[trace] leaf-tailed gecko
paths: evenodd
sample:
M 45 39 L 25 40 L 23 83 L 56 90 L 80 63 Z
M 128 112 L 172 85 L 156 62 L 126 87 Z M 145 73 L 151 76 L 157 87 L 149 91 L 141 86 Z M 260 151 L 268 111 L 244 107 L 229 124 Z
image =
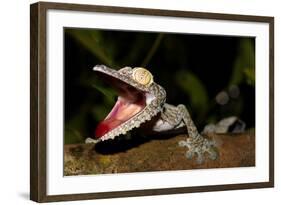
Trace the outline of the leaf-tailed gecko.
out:
M 100 75 L 102 79 L 110 83 L 112 87 L 118 92 L 118 98 L 114 106 L 111 111 L 103 121 L 99 123 L 96 129 L 94 138 L 87 138 L 85 143 L 97 143 L 101 141 L 112 139 L 120 135 L 124 135 L 137 127 L 141 132 L 154 134 L 167 132 L 184 133 L 188 134 L 186 140 L 179 141 L 179 146 L 187 147 L 186 157 L 190 159 L 197 155 L 197 163 L 203 163 L 206 155 L 214 161 L 217 157 L 217 153 L 214 148 L 215 144 L 213 141 L 202 136 L 198 131 L 185 105 L 181 104 L 176 106 L 166 103 L 166 90 L 153 80 L 153 76 L 147 69 L 140 67 L 130 68 L 132 67 L 125 67 L 117 71 L 104 65 L 96 65 L 93 69 L 96 73 Z

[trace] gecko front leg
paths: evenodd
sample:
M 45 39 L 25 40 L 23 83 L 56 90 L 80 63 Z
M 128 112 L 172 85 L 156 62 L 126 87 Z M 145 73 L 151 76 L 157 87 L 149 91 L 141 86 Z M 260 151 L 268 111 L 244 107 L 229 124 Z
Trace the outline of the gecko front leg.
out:
M 181 104 L 177 106 L 177 107 L 180 112 L 179 113 L 181 114 L 182 120 L 186 126 L 189 137 L 185 140 L 179 141 L 179 146 L 186 147 L 189 149 L 186 153 L 186 157 L 190 160 L 193 156 L 197 155 L 197 163 L 200 164 L 204 162 L 205 157 L 205 153 L 208 154 L 209 159 L 215 160 L 217 157 L 217 153 L 214 148 L 215 144 L 214 141 L 205 138 L 199 134 L 197 129 L 192 119 L 191 118 L 189 113 L 187 109 L 184 105 Z

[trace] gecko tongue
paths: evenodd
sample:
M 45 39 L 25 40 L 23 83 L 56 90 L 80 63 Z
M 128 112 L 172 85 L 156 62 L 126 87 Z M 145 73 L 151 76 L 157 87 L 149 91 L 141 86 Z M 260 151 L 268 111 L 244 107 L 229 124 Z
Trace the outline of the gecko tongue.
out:
M 96 138 L 100 138 L 108 132 L 117 127 L 128 120 L 142 110 L 145 106 L 145 100 L 144 98 L 140 98 L 135 101 L 136 102 L 131 102 L 125 98 L 119 97 L 116 103 L 111 111 L 108 115 L 104 120 L 100 122 L 96 128 L 95 135 Z

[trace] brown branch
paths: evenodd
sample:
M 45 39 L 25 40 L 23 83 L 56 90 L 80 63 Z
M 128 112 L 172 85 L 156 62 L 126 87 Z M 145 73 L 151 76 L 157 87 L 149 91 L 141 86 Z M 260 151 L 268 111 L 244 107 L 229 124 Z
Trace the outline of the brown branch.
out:
M 148 141 L 140 141 L 130 146 L 126 141 L 120 142 L 116 144 L 94 145 L 92 144 L 81 144 L 65 145 L 64 154 L 64 166 L 65 164 L 64 173 L 66 175 L 98 174 L 107 173 L 115 173 L 138 172 L 150 171 L 171 170 L 182 170 L 202 168 L 242 167 L 255 165 L 255 135 L 252 131 L 251 133 L 224 135 L 210 135 L 209 137 L 215 140 L 218 145 L 219 158 L 214 161 L 207 159 L 204 164 L 198 165 L 194 159 L 190 160 L 185 158 L 185 153 L 186 149 L 178 146 L 178 141 L 182 140 L 186 137 L 182 135 L 164 139 L 155 139 Z M 119 145 L 127 145 L 122 147 L 123 150 L 118 150 Z

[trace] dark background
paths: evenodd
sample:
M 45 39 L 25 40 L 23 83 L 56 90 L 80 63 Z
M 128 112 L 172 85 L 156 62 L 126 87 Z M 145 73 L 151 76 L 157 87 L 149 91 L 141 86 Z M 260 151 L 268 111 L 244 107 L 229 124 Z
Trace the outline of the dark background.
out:
M 239 37 L 161 33 L 133 32 L 105 30 L 65 28 L 64 33 L 64 75 L 64 112 L 65 126 L 64 131 L 65 143 L 82 143 L 86 137 L 92 137 L 96 126 L 109 112 L 114 104 L 116 97 L 114 91 L 98 79 L 92 69 L 96 64 L 104 64 L 115 69 L 121 68 L 125 66 L 138 67 L 142 66 L 150 70 L 154 76 L 154 81 L 164 87 L 167 93 L 167 102 L 171 104 L 185 104 L 189 110 L 200 131 L 207 123 L 216 122 L 225 117 L 235 115 L 245 121 L 248 128 L 254 128 L 255 124 L 255 38 Z

